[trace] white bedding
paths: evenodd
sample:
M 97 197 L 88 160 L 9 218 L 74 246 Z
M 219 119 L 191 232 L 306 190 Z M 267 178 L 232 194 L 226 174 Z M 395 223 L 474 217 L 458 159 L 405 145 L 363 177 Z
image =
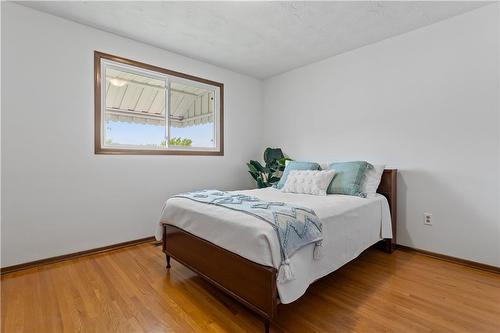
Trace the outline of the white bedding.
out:
M 358 256 L 362 251 L 384 238 L 392 238 L 391 218 L 388 203 L 385 197 L 378 195 L 371 198 L 364 198 L 342 195 L 319 196 L 303 194 L 285 193 L 273 188 L 260 189 L 234 192 L 254 196 L 267 201 L 279 201 L 303 206 L 314 210 L 323 223 L 323 257 L 318 260 L 313 260 L 314 243 L 306 246 L 290 257 L 290 265 L 296 279 L 277 284 L 281 302 L 285 304 L 294 301 L 304 294 L 309 285 L 316 280 L 332 272 Z M 275 231 L 268 223 L 248 214 L 218 206 L 205 204 L 182 198 L 171 198 L 165 203 L 160 223 L 167 222 L 206 240 L 259 264 L 279 268 L 281 260 L 279 243 Z M 161 240 L 161 227 L 159 227 L 156 236 L 157 240 Z

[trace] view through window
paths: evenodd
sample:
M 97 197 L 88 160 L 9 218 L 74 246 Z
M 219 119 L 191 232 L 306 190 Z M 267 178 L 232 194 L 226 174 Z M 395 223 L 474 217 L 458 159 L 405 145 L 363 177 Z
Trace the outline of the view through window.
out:
M 96 145 L 96 152 L 103 153 L 178 153 L 187 152 L 193 154 L 222 154 L 222 113 L 221 100 L 223 84 L 197 78 L 163 69 L 126 60 L 122 62 L 120 57 L 97 57 L 99 73 L 95 76 L 100 86 L 99 107 L 95 114 L 101 119 L 99 141 Z

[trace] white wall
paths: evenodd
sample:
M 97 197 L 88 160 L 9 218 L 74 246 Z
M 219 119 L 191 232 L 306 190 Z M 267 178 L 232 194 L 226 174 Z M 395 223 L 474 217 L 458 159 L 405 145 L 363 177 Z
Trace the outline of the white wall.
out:
M 7 266 L 153 235 L 163 202 L 171 195 L 177 192 L 217 186 L 223 189 L 247 188 L 254 185 L 246 171 L 245 161 L 263 154 L 257 131 L 262 123 L 262 87 L 260 81 L 210 65 L 10 3 L 2 2 L 2 117 L 1 121 L 2 167 L 2 187 L 1 266 Z M 164 156 L 110 156 L 94 154 L 93 62 L 94 49 L 225 83 L 225 157 Z
M 500 35 L 500 3 L 497 7 L 498 22 L 497 24 L 498 32 L 499 37 Z M 497 250 L 499 254 L 499 258 L 500 256 L 500 227 L 498 227 L 498 235 Z M 500 219 L 500 194 L 498 194 L 497 199 L 497 206 L 499 221 Z M 498 145 L 498 164 L 500 167 L 500 135 L 498 135 L 499 144 Z M 500 82 L 498 85 L 498 105 L 500 106 Z M 498 44 L 498 55 L 497 53 L 499 64 L 500 62 L 500 41 Z M 498 178 L 498 190 L 500 193 L 500 175 Z M 498 115 L 498 127 L 500 130 L 500 115 Z M 497 69 L 498 69 L 498 76 L 500 79 L 500 64 Z M 499 108 L 499 113 L 500 111 L 500 107 Z M 500 224 L 500 220 L 498 223 Z
M 297 159 L 322 161 L 364 159 L 375 162 L 385 162 L 390 166 L 400 169 L 398 207 L 398 243 L 427 250 L 493 265 L 500 266 L 499 181 L 499 43 L 500 37 L 498 4 L 493 4 L 459 16 L 316 63 L 297 69 L 267 80 L 264 87 L 264 105 L 266 117 L 265 145 L 281 146 L 290 156 Z M 430 227 L 423 224 L 423 212 L 433 213 L 434 225 Z
M 366 159 L 399 168 L 399 243 L 454 256 L 500 266 L 500 162 L 499 5 L 491 5 L 451 19 L 274 77 L 263 82 L 146 45 L 9 3 L 2 2 L 1 179 L 1 267 L 152 235 L 163 201 L 172 193 L 215 186 L 225 189 L 252 187 L 253 183 L 246 172 L 245 161 L 260 157 L 264 146 L 280 146 L 294 158 L 320 161 Z M 225 157 L 140 156 L 106 156 L 93 154 L 93 49 L 115 54 L 225 83 Z M 423 212 L 433 213 L 434 225 L 429 227 L 423 225 Z M 262 96 L 265 92 L 264 119 Z

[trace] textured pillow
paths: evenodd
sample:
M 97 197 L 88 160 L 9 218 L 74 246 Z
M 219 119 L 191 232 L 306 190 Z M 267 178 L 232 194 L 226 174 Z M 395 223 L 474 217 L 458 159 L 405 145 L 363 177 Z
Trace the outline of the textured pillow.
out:
M 373 168 L 367 168 L 365 178 L 362 184 L 360 190 L 361 192 L 366 193 L 367 196 L 372 196 L 376 194 L 378 187 L 380 183 L 383 172 L 385 168 L 385 165 L 374 165 L 373 163 Z
M 318 170 L 319 168 L 319 164 L 317 163 L 311 162 L 289 161 L 291 162 L 287 163 L 285 169 L 281 178 L 276 187 L 279 189 L 282 189 L 286 182 L 288 175 L 289 174 L 291 170 Z
M 367 196 L 361 190 L 361 185 L 364 179 L 366 170 L 372 167 L 367 161 L 353 161 L 351 162 L 336 162 L 329 165 L 329 169 L 335 170 L 335 176 L 329 186 L 327 192 L 329 194 L 341 194 L 365 197 Z
M 282 190 L 284 192 L 318 195 L 327 195 L 326 191 L 335 174 L 334 170 L 317 171 L 307 170 L 291 170 L 287 178 L 287 180 Z

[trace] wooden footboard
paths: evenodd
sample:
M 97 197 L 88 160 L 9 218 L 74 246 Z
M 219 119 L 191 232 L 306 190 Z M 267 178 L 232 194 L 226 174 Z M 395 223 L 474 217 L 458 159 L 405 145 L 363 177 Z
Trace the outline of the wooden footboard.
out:
M 169 264 L 169 255 L 230 295 L 267 320 L 272 320 L 276 315 L 278 299 L 276 284 L 277 269 L 271 267 L 260 265 L 231 252 L 203 239 L 189 233 L 172 225 L 163 224 L 163 251 L 167 256 L 167 260 Z

